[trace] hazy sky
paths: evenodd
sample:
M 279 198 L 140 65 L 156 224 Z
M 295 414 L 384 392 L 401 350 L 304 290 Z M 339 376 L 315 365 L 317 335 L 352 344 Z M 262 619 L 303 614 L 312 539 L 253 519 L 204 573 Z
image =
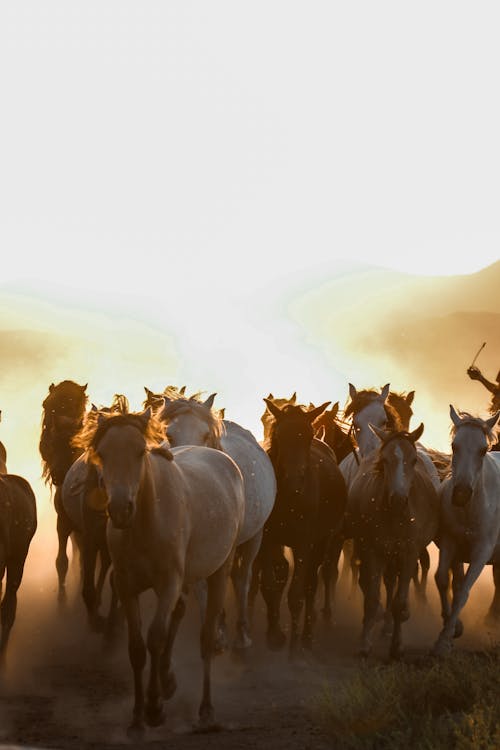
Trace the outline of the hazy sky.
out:
M 265 310 L 277 284 L 281 292 L 308 273 L 334 273 L 339 262 L 369 263 L 422 274 L 471 273 L 498 259 L 500 243 L 500 99 L 498 92 L 500 7 L 498 3 L 426 2 L 226 2 L 91 0 L 65 2 L 4 0 L 0 5 L 0 216 L 1 282 L 6 288 L 100 308 L 105 290 L 110 314 L 126 310 L 133 316 L 158 316 L 162 328 L 173 334 L 179 366 L 174 375 L 210 387 L 258 392 L 309 383 L 314 398 L 328 381 L 344 392 L 350 373 L 334 373 L 319 351 L 312 352 L 285 315 L 266 322 Z M 231 359 L 231 370 L 223 372 L 219 362 Z

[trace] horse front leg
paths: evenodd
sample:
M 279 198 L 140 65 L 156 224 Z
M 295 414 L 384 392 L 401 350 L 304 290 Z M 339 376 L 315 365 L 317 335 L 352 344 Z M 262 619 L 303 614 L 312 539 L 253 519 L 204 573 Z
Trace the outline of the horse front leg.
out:
M 335 597 L 336 588 L 339 576 L 339 560 L 343 545 L 343 538 L 337 536 L 332 539 L 328 546 L 327 552 L 321 566 L 321 577 L 323 582 L 324 592 L 324 605 L 322 609 L 323 618 L 328 622 L 332 620 L 332 601 Z
M 454 595 L 450 614 L 434 646 L 433 651 L 434 655 L 441 655 L 450 651 L 452 647 L 452 640 L 455 636 L 456 629 L 459 622 L 458 616 L 468 600 L 470 590 L 482 571 L 490 556 L 482 550 L 479 552 L 475 549 L 471 555 L 471 561 L 460 586 Z M 473 556 L 476 551 L 477 557 Z
M 409 589 L 412 576 L 417 559 L 406 562 L 402 565 L 398 578 L 398 583 L 396 593 L 392 603 L 392 611 L 394 624 L 390 649 L 390 658 L 395 659 L 400 658 L 402 653 L 402 623 L 409 619 Z
M 162 697 L 162 660 L 167 641 L 167 622 L 170 623 L 172 613 L 181 595 L 182 587 L 182 577 L 172 577 L 166 584 L 156 587 L 157 603 L 155 614 L 148 632 L 147 645 L 150 656 L 150 673 L 145 714 L 147 723 L 151 726 L 159 726 L 165 721 Z
M 364 608 L 360 655 L 364 657 L 368 656 L 372 647 L 372 633 L 380 607 L 380 587 L 382 575 L 382 564 L 377 555 L 372 550 L 366 550 L 361 553 L 360 576 L 359 581 L 364 597 Z
M 291 659 L 295 658 L 299 652 L 299 640 L 300 616 L 304 605 L 306 581 L 307 567 L 310 555 L 309 550 L 305 549 L 294 549 L 294 569 L 292 578 L 288 592 L 288 605 L 291 617 L 291 631 L 290 638 L 289 655 Z M 316 583 L 317 581 L 317 572 L 316 574 Z
M 261 575 L 261 592 L 267 607 L 267 643 L 269 648 L 273 650 L 280 650 L 286 644 L 286 637 L 280 625 L 280 618 L 281 598 L 288 579 L 289 565 L 281 545 L 274 543 L 266 542 L 265 537 L 261 549 L 261 560 L 262 564 Z
M 204 728 L 208 728 L 214 724 L 214 712 L 211 695 L 211 664 L 215 649 L 217 622 L 223 607 L 227 582 L 233 561 L 233 551 L 224 564 L 213 574 L 207 580 L 207 600 L 206 615 L 201 630 L 200 642 L 203 665 L 203 690 L 202 699 L 199 710 L 200 725 Z
M 231 576 L 236 598 L 236 602 L 238 617 L 236 627 L 236 637 L 233 645 L 233 649 L 240 651 L 247 649 L 253 644 L 250 636 L 248 602 L 249 592 L 251 582 L 252 568 L 255 559 L 260 548 L 262 537 L 262 529 L 253 537 L 238 547 L 232 569 Z
M 66 590 L 65 585 L 68 568 L 68 563 L 67 546 L 68 540 L 73 530 L 73 525 L 62 505 L 61 496 L 61 488 L 57 486 L 54 499 L 54 505 L 57 515 L 57 520 L 56 524 L 58 541 L 58 550 L 55 563 L 58 577 L 58 601 L 62 604 L 66 602 Z
M 0 669 L 5 668 L 6 656 L 6 651 L 12 627 L 15 620 L 17 605 L 17 592 L 22 580 L 24 565 L 24 559 L 27 553 L 27 549 L 21 562 L 13 561 L 7 563 L 7 577 L 5 591 L 0 610 L 1 629 L 0 648 Z
M 185 597 L 181 595 L 178 600 L 170 618 L 165 645 L 160 660 L 160 675 L 163 697 L 166 701 L 171 698 L 175 692 L 177 687 L 177 683 L 175 675 L 171 670 L 171 662 L 173 646 L 179 625 L 183 618 L 186 610 Z
M 435 580 L 441 603 L 441 612 L 443 624 L 448 620 L 450 613 L 450 600 L 449 596 L 450 588 L 450 569 L 452 565 L 455 554 L 455 546 L 447 539 L 443 539 L 440 544 L 438 566 L 435 575 Z
M 389 636 L 393 634 L 394 623 L 393 610 L 394 588 L 395 590 L 397 575 L 393 564 L 390 561 L 385 567 L 383 575 L 383 579 L 386 592 L 386 603 L 384 615 L 383 633 L 385 636 Z
M 500 563 L 493 563 L 492 567 L 494 587 L 494 596 L 486 617 L 486 623 L 494 625 L 498 624 L 500 617 Z
M 302 636 L 302 646 L 308 650 L 312 650 L 313 638 L 313 629 L 316 619 L 315 607 L 318 579 L 318 572 L 323 556 L 321 548 L 318 548 L 312 551 L 307 567 L 305 582 L 305 609 L 304 624 Z M 340 553 L 342 542 L 340 539 L 338 547 Z
M 129 659 L 134 673 L 134 704 L 132 721 L 127 730 L 128 736 L 134 740 L 140 740 L 144 732 L 144 707 L 143 672 L 146 661 L 146 646 L 142 636 L 140 610 L 138 597 L 127 594 L 122 587 L 118 586 L 127 621 Z
M 419 558 L 421 575 L 419 581 L 418 574 L 418 562 L 417 565 L 417 574 L 415 579 L 414 577 L 415 589 L 419 601 L 423 604 L 427 604 L 427 596 L 426 591 L 428 575 L 430 568 L 430 556 L 427 548 L 425 547 L 420 553 Z

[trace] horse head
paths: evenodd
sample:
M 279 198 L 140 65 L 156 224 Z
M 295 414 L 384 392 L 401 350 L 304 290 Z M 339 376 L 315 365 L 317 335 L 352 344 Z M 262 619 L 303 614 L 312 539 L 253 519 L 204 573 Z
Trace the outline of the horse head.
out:
M 269 439 L 274 418 L 268 406 L 261 416 L 261 421 L 263 425 L 264 436 L 264 440 L 266 443 Z M 296 404 L 296 392 L 294 392 L 290 398 L 275 398 L 271 391 L 265 400 L 266 404 L 268 400 L 272 401 L 276 405 L 281 408 L 287 404 L 294 405 Z
M 390 385 L 386 384 L 380 393 L 372 389 L 358 390 L 349 382 L 349 389 L 350 401 L 345 410 L 346 417 L 352 415 L 352 422 L 354 434 L 361 456 L 366 456 L 376 449 L 378 441 L 374 433 L 370 428 L 370 424 L 380 429 L 386 429 L 397 430 L 401 428 L 400 420 L 396 410 L 388 402 Z
M 299 492 L 303 491 L 310 465 L 311 447 L 314 435 L 313 423 L 324 411 L 331 402 L 327 402 L 309 411 L 300 406 L 288 404 L 280 408 L 275 401 L 264 399 L 268 409 L 274 419 L 271 429 L 269 454 L 276 471 L 286 483 L 289 488 Z
M 205 401 L 201 401 L 196 395 L 189 398 L 180 397 L 164 398 L 163 406 L 157 413 L 158 418 L 166 425 L 166 437 L 171 447 L 183 445 L 192 445 L 203 446 L 221 449 L 220 441 L 223 429 L 222 417 L 218 411 L 213 409 L 216 393 L 212 393 Z
M 422 435 L 424 428 L 423 422 L 413 432 L 401 431 L 387 431 L 370 424 L 370 429 L 379 441 L 376 467 L 383 478 L 384 496 L 390 510 L 396 513 L 407 513 L 411 487 L 414 479 L 417 457 L 416 443 Z
M 484 458 L 489 449 L 497 441 L 500 428 L 498 422 L 500 415 L 500 411 L 487 420 L 475 417 L 466 412 L 457 412 L 454 407 L 450 404 L 450 415 L 452 422 L 452 463 L 451 468 L 452 490 L 452 501 L 454 505 L 464 507 L 470 500 L 481 473 Z

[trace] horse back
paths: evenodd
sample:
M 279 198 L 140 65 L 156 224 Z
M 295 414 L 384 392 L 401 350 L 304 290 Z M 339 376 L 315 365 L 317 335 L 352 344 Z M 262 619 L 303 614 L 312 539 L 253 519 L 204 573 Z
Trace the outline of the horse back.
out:
M 244 515 L 244 487 L 241 473 L 235 461 L 223 452 L 210 448 L 195 446 L 181 446 L 172 449 L 173 461 L 169 461 L 160 456 L 152 456 L 152 462 L 155 468 L 155 482 L 162 510 L 163 519 L 167 526 L 174 511 L 172 505 L 176 506 L 174 525 L 179 524 L 178 533 L 183 539 L 185 559 L 185 578 L 187 583 L 208 577 L 224 563 L 236 545 Z

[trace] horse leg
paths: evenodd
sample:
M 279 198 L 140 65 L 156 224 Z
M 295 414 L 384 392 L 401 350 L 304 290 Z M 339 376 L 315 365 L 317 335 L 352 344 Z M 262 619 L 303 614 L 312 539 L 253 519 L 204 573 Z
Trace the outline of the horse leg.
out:
M 294 569 L 292 579 L 289 587 L 287 599 L 291 618 L 291 633 L 289 653 L 291 660 L 298 655 L 299 647 L 299 625 L 300 617 L 304 604 L 307 567 L 307 550 L 301 549 L 300 550 L 294 549 Z
M 180 623 L 184 616 L 186 609 L 186 605 L 184 597 L 180 596 L 171 615 L 165 644 L 160 661 L 160 677 L 161 681 L 163 698 L 167 700 L 175 693 L 177 686 L 175 675 L 171 670 L 171 661 L 173 646 Z
M 82 594 L 87 611 L 89 628 L 95 632 L 103 631 L 103 620 L 98 615 L 98 611 L 95 583 L 95 573 L 98 551 L 96 543 L 92 533 L 86 528 L 83 537 L 82 555 L 83 567 L 83 579 Z
M 267 618 L 268 622 L 267 633 L 267 643 L 269 648 L 273 650 L 279 650 L 285 645 L 286 637 L 280 625 L 280 607 L 282 594 L 288 579 L 289 565 L 284 553 L 283 548 L 280 544 L 265 543 L 265 536 L 264 543 L 261 548 L 262 556 L 261 587 L 261 592 L 267 607 Z
M 262 558 L 261 547 L 256 556 L 252 566 L 252 570 L 251 579 L 248 596 L 249 617 L 252 621 L 255 605 L 255 601 L 258 594 L 260 583 L 262 564 Z
M 352 538 L 345 540 L 342 546 L 343 560 L 342 568 L 341 573 L 341 580 L 345 580 L 349 575 L 351 569 L 353 554 L 353 542 Z
M 427 604 L 427 596 L 426 591 L 428 575 L 430 568 L 430 555 L 427 548 L 425 548 L 420 552 L 419 558 L 421 569 L 421 573 L 420 584 L 417 586 L 416 591 L 418 597 L 422 604 Z
M 312 649 L 313 635 L 313 628 L 316 618 L 314 605 L 316 596 L 318 580 L 318 570 L 323 556 L 320 549 L 319 551 L 313 550 L 308 563 L 305 581 L 305 611 L 304 624 L 302 636 L 302 646 L 308 650 Z M 342 545 L 342 539 L 338 543 L 339 555 Z
M 141 630 L 141 622 L 139 601 L 137 596 L 130 596 L 122 590 L 120 594 L 126 616 L 128 632 L 128 645 L 129 657 L 134 676 L 134 704 L 132 721 L 128 728 L 127 733 L 131 739 L 138 740 L 142 737 L 144 730 L 144 703 L 143 672 L 146 661 L 146 647 Z
M 351 587 L 350 598 L 354 598 L 357 593 L 360 576 L 360 563 L 359 550 L 356 545 L 355 541 L 353 539 L 352 546 L 352 551 L 349 560 L 350 567 L 351 573 Z
M 332 601 L 335 597 L 336 586 L 339 578 L 339 572 L 338 568 L 340 555 L 342 551 L 343 541 L 342 537 L 335 537 L 330 542 L 324 559 L 321 565 L 321 576 L 323 581 L 324 591 L 324 606 L 322 610 L 323 617 L 326 621 L 330 621 L 332 616 Z
M 237 631 L 235 640 L 233 644 L 233 649 L 238 650 L 243 650 L 249 648 L 252 644 L 249 629 L 248 598 L 252 572 L 252 566 L 260 547 L 262 539 L 262 529 L 256 535 L 238 547 L 231 573 L 231 576 L 236 597 L 238 616 L 236 627 Z
M 500 563 L 493 563 L 492 567 L 494 586 L 494 596 L 486 617 L 486 624 L 497 624 L 500 619 Z
M 463 584 L 465 574 L 464 571 L 464 566 L 462 562 L 454 561 L 452 568 L 452 588 L 453 598 L 456 597 L 460 588 Z M 457 618 L 453 637 L 456 638 L 460 637 L 463 633 L 463 625 L 461 620 Z
M 7 563 L 7 575 L 5 592 L 0 609 L 1 629 L 2 629 L 0 641 L 0 668 L 5 667 L 6 652 L 8 641 L 13 624 L 15 620 L 17 605 L 17 592 L 22 580 L 25 559 L 28 550 L 26 549 L 23 556 L 19 559 Z
M 165 721 L 165 713 L 163 707 L 161 674 L 162 658 L 167 642 L 167 621 L 170 625 L 171 615 L 180 597 L 182 588 L 182 582 L 180 578 L 176 579 L 171 579 L 160 589 L 156 589 L 157 599 L 156 611 L 148 631 L 147 645 L 150 656 L 150 673 L 145 714 L 147 723 L 151 726 L 159 726 Z
M 446 622 L 450 614 L 450 601 L 449 597 L 450 583 L 450 570 L 455 552 L 454 545 L 447 543 L 443 540 L 440 545 L 438 565 L 435 575 L 435 581 L 439 593 L 441 604 L 441 612 L 443 624 Z
M 403 565 L 398 578 L 397 590 L 392 605 L 392 611 L 394 623 L 390 649 L 390 657 L 393 659 L 399 659 L 402 653 L 402 623 L 409 619 L 409 589 L 414 567 L 417 562 L 415 558 L 415 563 L 407 563 Z
M 58 551 L 56 559 L 56 568 L 58 576 L 58 601 L 63 604 L 66 600 L 66 593 L 65 584 L 68 567 L 67 545 L 68 539 L 73 529 L 72 524 L 64 509 L 60 500 L 61 488 L 57 486 L 54 500 L 54 504 L 57 514 L 57 523 Z M 59 502 L 56 501 L 59 495 Z
M 390 563 L 385 566 L 383 576 L 384 585 L 386 590 L 386 605 L 384 615 L 383 634 L 389 636 L 393 634 L 394 630 L 393 603 L 394 591 L 397 577 L 394 568 Z
M 215 648 L 217 622 L 224 603 L 227 581 L 233 561 L 233 554 L 231 554 L 224 564 L 213 574 L 207 580 L 207 602 L 206 615 L 201 630 L 200 644 L 203 663 L 203 693 L 199 711 L 200 725 L 205 728 L 212 726 L 214 722 L 214 711 L 211 696 L 211 663 Z
M 433 650 L 434 654 L 441 655 L 451 650 L 452 644 L 452 640 L 455 636 L 455 631 L 458 621 L 458 617 L 468 599 L 471 588 L 479 576 L 488 560 L 490 554 L 485 554 L 483 550 L 477 550 L 472 550 L 471 557 L 471 561 L 465 574 L 463 581 L 453 598 L 450 615 L 446 621 Z M 474 552 L 479 553 L 476 558 Z
M 382 566 L 375 553 L 368 551 L 361 556 L 360 575 L 359 581 L 364 597 L 364 606 L 363 623 L 360 653 L 361 656 L 366 657 L 370 652 L 372 645 L 372 632 L 376 621 L 380 606 L 380 586 L 382 574 Z

